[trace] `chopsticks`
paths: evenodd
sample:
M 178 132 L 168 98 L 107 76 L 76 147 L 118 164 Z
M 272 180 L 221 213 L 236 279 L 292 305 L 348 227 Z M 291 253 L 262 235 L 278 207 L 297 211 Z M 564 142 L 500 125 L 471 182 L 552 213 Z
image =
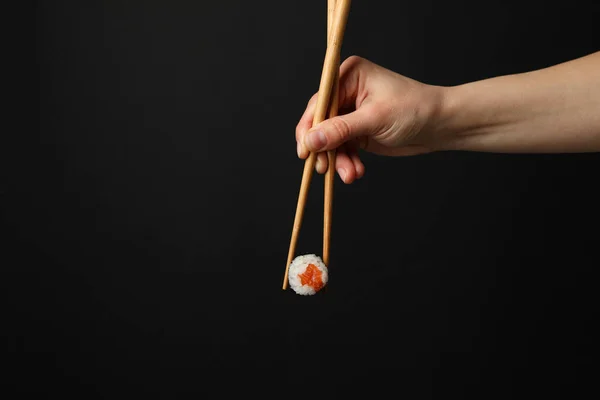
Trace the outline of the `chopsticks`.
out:
M 332 220 L 333 194 L 333 189 L 335 174 L 335 169 L 336 151 L 334 149 L 327 152 L 328 168 L 325 174 L 324 201 L 324 215 L 323 219 L 324 223 L 323 232 L 323 261 L 326 266 L 329 266 L 330 252 L 330 243 Z M 340 55 L 337 51 L 337 60 L 335 61 L 336 69 L 336 74 L 334 81 L 329 109 L 328 119 L 337 116 L 339 104 L 339 69 Z M 334 18 L 337 0 L 328 0 L 328 43 L 331 39 L 332 26 Z
M 351 0 L 328 0 L 328 43 L 322 72 L 313 121 L 314 126 L 324 121 L 328 110 L 330 116 L 337 114 L 337 104 L 333 104 L 333 99 L 337 103 L 337 95 L 332 95 L 335 85 L 335 93 L 337 94 L 337 83 L 339 71 L 339 63 L 341 46 L 347 23 Z M 288 283 L 289 268 L 294 256 L 299 234 L 302 223 L 308 192 L 316 162 L 317 153 L 311 152 L 305 162 L 300 188 L 291 238 L 282 289 L 286 290 Z M 335 152 L 328 152 L 328 168 L 325 180 L 324 229 L 323 235 L 324 243 L 324 262 L 327 266 L 329 260 L 331 224 L 333 181 L 335 166 Z M 330 103 L 336 107 L 329 107 Z

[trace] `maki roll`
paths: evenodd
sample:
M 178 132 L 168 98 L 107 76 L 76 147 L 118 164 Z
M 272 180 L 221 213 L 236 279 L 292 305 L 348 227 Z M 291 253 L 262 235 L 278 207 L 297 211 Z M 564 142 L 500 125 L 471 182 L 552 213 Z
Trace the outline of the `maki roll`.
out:
M 297 294 L 304 295 L 314 295 L 324 287 L 328 281 L 328 270 L 321 258 L 314 254 L 309 254 L 307 255 L 302 255 L 295 258 L 290 265 L 289 272 L 289 283 L 291 287 Z

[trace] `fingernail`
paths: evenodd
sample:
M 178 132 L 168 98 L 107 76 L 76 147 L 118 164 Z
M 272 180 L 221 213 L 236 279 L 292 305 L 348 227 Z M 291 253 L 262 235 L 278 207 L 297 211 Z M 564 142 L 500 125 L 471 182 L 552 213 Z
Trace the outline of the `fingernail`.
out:
M 301 143 L 299 142 L 297 142 L 297 153 L 298 157 L 301 157 L 301 152 L 302 148 L 301 147 Z
M 344 182 L 346 179 L 347 173 L 345 169 L 341 168 L 338 172 Z
M 318 150 L 325 146 L 326 144 L 326 139 L 324 133 L 321 131 L 315 131 L 308 134 L 307 143 L 310 148 L 314 151 Z
M 316 168 L 317 172 L 321 170 L 322 165 L 322 161 L 319 159 L 318 158 L 315 166 L 315 170 Z

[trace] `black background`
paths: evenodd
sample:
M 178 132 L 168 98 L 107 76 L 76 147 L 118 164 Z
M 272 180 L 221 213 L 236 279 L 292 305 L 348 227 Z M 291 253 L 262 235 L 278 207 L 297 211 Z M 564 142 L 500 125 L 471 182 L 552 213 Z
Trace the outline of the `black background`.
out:
M 35 4 L 35 69 L 23 89 L 30 92 L 31 111 L 13 137 L 19 144 L 6 154 L 0 197 L 3 233 L 1 280 L 6 306 L 2 326 L 6 347 L 4 387 L 18 393 L 75 393 L 84 398 L 131 398 L 153 396 L 169 399 L 220 390 L 222 395 L 233 393 L 340 397 L 353 393 L 379 394 L 383 389 L 403 398 L 497 398 L 576 397 L 592 386 L 591 327 L 595 286 L 591 272 L 599 267 L 598 154 L 530 155 L 444 153 L 405 158 L 363 157 L 368 170 L 362 180 L 346 186 L 336 176 L 330 284 L 315 297 L 303 297 L 281 287 L 303 163 L 295 155 L 294 129 L 308 99 L 318 88 L 325 48 L 326 1 L 135 2 L 40 2 Z M 343 44 L 343 58 L 356 54 L 425 83 L 448 85 L 544 67 L 598 51 L 600 7 L 589 2 L 497 1 L 353 1 Z M 321 252 L 323 179 L 314 175 L 297 254 Z

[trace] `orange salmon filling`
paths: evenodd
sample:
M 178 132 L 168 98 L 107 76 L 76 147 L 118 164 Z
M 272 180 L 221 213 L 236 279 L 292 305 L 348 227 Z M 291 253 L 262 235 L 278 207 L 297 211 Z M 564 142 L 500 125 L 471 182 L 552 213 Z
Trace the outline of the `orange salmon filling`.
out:
M 308 285 L 312 287 L 315 291 L 319 291 L 324 285 L 322 279 L 322 273 L 314 264 L 309 264 L 306 269 L 304 273 L 298 275 L 301 281 L 302 285 Z

